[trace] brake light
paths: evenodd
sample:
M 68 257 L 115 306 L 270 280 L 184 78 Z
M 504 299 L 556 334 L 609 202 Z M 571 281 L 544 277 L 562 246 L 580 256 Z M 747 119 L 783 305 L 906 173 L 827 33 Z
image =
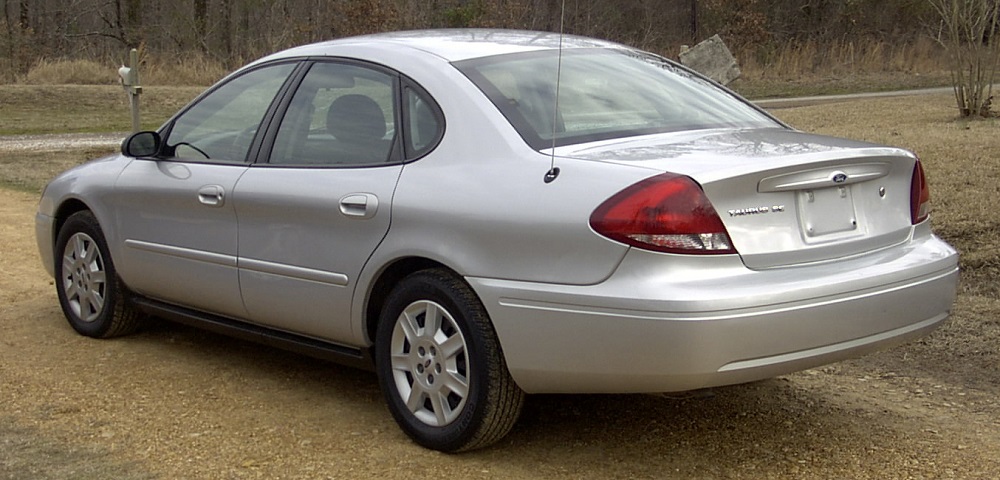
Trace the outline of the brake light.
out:
M 912 176 L 911 185 L 911 223 L 915 225 L 927 219 L 930 212 L 930 193 L 922 165 L 918 159 L 915 164 Z
M 689 254 L 729 254 L 736 253 L 721 219 L 699 185 L 689 177 L 666 173 L 639 182 L 614 195 L 599 206 L 590 217 L 590 225 L 597 233 L 617 241 L 643 249 L 672 253 Z

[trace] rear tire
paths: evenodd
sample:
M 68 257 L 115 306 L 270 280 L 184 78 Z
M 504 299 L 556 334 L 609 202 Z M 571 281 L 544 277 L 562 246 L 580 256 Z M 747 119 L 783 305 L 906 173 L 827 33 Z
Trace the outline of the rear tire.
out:
M 72 327 L 82 335 L 95 338 L 108 338 L 134 333 L 141 325 L 143 316 L 128 300 L 128 291 L 117 276 L 103 233 L 96 219 L 90 211 L 81 211 L 70 216 L 60 229 L 55 246 L 57 257 L 55 263 L 55 274 L 57 293 L 63 313 Z
M 449 272 L 442 270 L 425 270 L 407 276 L 392 290 L 381 313 L 376 338 L 376 368 L 381 388 L 392 415 L 403 430 L 417 443 L 428 448 L 448 452 L 456 452 L 485 447 L 503 438 L 519 418 L 525 395 L 510 376 L 493 326 L 482 304 L 467 284 Z

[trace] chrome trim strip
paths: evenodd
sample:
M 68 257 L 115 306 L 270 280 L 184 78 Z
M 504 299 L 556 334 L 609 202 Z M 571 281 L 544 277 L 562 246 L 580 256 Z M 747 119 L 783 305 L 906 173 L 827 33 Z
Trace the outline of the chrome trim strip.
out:
M 288 265 L 241 257 L 238 261 L 239 267 L 244 270 L 287 277 L 295 279 L 327 284 L 342 287 L 347 286 L 349 279 L 347 275 L 339 273 Z
M 868 163 L 866 164 L 848 165 L 790 173 L 764 178 L 758 184 L 758 192 L 763 193 L 816 189 L 858 183 L 883 177 L 889 174 L 891 167 L 889 163 Z
M 344 274 L 282 264 L 209 252 L 130 239 L 125 241 L 125 246 L 138 250 L 223 266 L 245 269 L 251 271 L 288 277 L 296 279 L 328 284 L 343 287 L 349 283 L 349 278 Z
M 125 246 L 134 249 L 159 254 L 181 258 L 189 260 L 235 268 L 237 265 L 237 259 L 235 256 L 216 253 L 148 242 L 130 239 L 124 242 Z

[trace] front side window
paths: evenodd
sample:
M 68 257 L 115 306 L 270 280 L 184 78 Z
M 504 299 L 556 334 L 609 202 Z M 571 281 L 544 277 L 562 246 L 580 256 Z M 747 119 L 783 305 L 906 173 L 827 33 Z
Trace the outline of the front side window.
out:
M 268 163 L 280 165 L 346 166 L 384 164 L 394 160 L 393 150 L 396 136 L 396 105 L 397 77 L 374 69 L 352 64 L 320 62 L 312 66 L 294 94 L 278 130 Z
M 257 69 L 234 78 L 212 91 L 176 119 L 164 143 L 166 156 L 188 159 L 200 162 L 221 163 L 245 162 L 252 141 L 272 101 L 294 68 L 294 64 L 287 63 Z
M 749 128 L 756 127 L 781 127 L 779 123 L 722 89 L 654 55 L 628 49 L 585 49 L 563 51 L 558 89 L 559 101 L 555 102 L 557 87 L 558 51 L 549 51 L 502 55 L 457 62 L 456 66 L 485 93 L 529 145 L 537 149 L 646 134 L 725 127 Z

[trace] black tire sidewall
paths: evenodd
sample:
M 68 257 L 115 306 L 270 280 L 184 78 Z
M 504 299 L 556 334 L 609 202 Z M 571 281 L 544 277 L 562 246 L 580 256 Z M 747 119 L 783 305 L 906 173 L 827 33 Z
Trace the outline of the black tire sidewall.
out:
M 115 306 L 118 301 L 119 292 L 116 271 L 101 228 L 93 214 L 88 211 L 83 211 L 74 214 L 68 218 L 59 231 L 55 245 L 55 271 L 56 287 L 60 305 L 65 316 L 73 329 L 82 335 L 97 338 L 104 337 L 113 326 L 115 311 Z M 104 301 L 101 312 L 95 320 L 87 322 L 77 316 L 70 307 L 63 284 L 63 260 L 66 246 L 70 238 L 77 233 L 83 233 L 89 236 L 95 243 L 101 255 L 105 274 L 105 282 Z
M 488 385 L 490 376 L 489 365 L 482 339 L 470 322 L 484 321 L 485 312 L 480 305 L 468 305 L 462 299 L 463 294 L 439 276 L 423 272 L 419 272 L 403 280 L 391 293 L 381 313 L 376 338 L 376 368 L 380 385 L 392 415 L 403 430 L 421 446 L 446 452 L 460 450 L 475 436 L 483 421 Z M 390 361 L 390 345 L 397 318 L 404 309 L 412 303 L 421 300 L 433 301 L 446 309 L 454 318 L 466 341 L 466 354 L 469 367 L 469 392 L 462 412 L 456 420 L 442 427 L 430 426 L 422 422 L 409 412 L 396 387 Z

